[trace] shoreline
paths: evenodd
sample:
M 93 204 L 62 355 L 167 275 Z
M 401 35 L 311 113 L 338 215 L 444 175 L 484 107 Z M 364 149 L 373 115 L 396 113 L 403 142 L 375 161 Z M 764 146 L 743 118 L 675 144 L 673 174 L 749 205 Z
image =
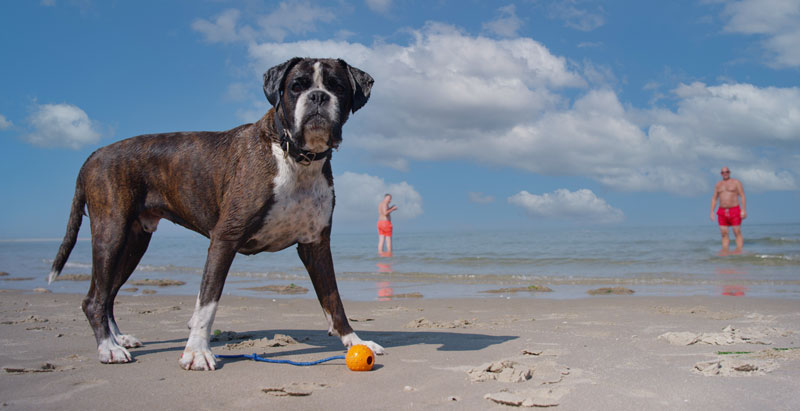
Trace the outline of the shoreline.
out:
M 584 277 L 557 278 L 553 277 L 516 278 L 486 276 L 451 278 L 442 278 L 435 275 L 419 278 L 387 273 L 373 273 L 363 277 L 338 276 L 338 287 L 342 298 L 355 301 L 376 301 L 407 298 L 457 299 L 462 298 L 491 299 L 495 298 L 569 300 L 589 297 L 592 290 L 619 287 L 631 290 L 635 296 L 649 297 L 716 296 L 774 298 L 796 300 L 800 299 L 800 280 L 786 280 L 742 278 L 735 275 L 721 275 L 714 278 L 676 278 L 645 276 L 636 278 Z M 222 295 L 270 299 L 298 298 L 317 300 L 307 273 L 269 278 L 230 273 Z M 166 274 L 158 272 L 137 271 L 121 290 L 120 295 L 130 296 L 149 295 L 178 296 L 196 296 L 200 286 L 201 275 L 193 273 L 177 272 Z M 0 277 L 0 290 L 12 290 L 30 293 L 39 292 L 62 294 L 84 294 L 88 291 L 90 275 L 66 272 L 50 285 L 46 276 L 18 276 L 11 274 Z M 296 286 L 307 292 L 282 294 L 269 289 Z
M 385 301 L 344 301 L 351 325 L 362 339 L 377 341 L 389 354 L 377 357 L 374 371 L 360 373 L 348 371 L 341 360 L 306 368 L 241 360 L 224 360 L 215 372 L 186 372 L 176 363 L 188 336 L 186 325 L 194 306 L 194 296 L 120 295 L 115 309 L 121 329 L 140 338 L 146 346 L 132 349 L 133 364 L 103 365 L 97 361 L 93 335 L 79 307 L 82 294 L 37 294 L 9 291 L 0 293 L 0 328 L 3 344 L 0 353 L 0 399 L 10 409 L 97 409 L 112 399 L 116 408 L 217 409 L 356 407 L 366 409 L 509 409 L 501 402 L 554 407 L 558 409 L 672 409 L 679 408 L 789 409 L 800 400 L 796 382 L 800 375 L 800 308 L 793 299 L 773 299 L 688 296 L 676 297 L 608 296 L 563 300 L 528 298 L 444 299 L 428 298 Z M 233 340 L 212 342 L 214 354 L 252 354 L 298 361 L 311 361 L 345 353 L 338 338 L 326 336 L 327 324 L 316 301 L 304 298 L 267 299 L 225 295 L 222 299 L 213 328 L 232 336 Z M 272 347 L 278 333 L 288 336 L 296 343 Z

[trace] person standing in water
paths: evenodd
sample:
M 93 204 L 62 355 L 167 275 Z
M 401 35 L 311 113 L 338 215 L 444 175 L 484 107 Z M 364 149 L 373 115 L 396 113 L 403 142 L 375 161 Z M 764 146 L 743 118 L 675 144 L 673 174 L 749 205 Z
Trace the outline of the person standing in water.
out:
M 397 210 L 397 206 L 391 206 L 388 204 L 392 201 L 392 197 L 388 192 L 378 206 L 378 218 L 377 227 L 379 236 L 378 249 L 379 254 L 384 254 L 384 242 L 386 245 L 386 254 L 391 256 L 392 250 L 392 232 L 393 228 L 390 214 Z
M 743 245 L 743 236 L 741 230 L 741 221 L 747 217 L 746 208 L 746 199 L 742 184 L 739 180 L 730 177 L 731 173 L 728 167 L 723 167 L 721 170 L 722 180 L 716 184 L 712 198 L 710 219 L 714 221 L 717 202 L 719 199 L 719 208 L 716 212 L 716 221 L 718 221 L 722 239 L 722 251 L 726 253 L 729 249 L 729 228 L 732 227 L 735 236 L 736 252 L 741 252 Z

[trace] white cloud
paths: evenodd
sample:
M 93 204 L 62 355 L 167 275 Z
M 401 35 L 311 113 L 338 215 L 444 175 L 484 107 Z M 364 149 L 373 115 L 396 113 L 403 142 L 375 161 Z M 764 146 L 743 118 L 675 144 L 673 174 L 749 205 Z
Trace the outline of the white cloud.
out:
M 346 40 L 355 36 L 356 36 L 357 33 L 344 29 L 340 29 L 342 30 L 338 30 L 334 36 L 335 39 L 340 40 Z
M 6 117 L 4 115 L 0 114 L 0 130 L 8 129 L 9 128 L 13 125 L 11 121 L 6 119 Z
M 490 195 L 485 195 L 479 192 L 468 192 L 468 198 L 470 202 L 480 204 L 486 204 L 493 203 L 496 199 Z
M 289 35 L 300 35 L 316 31 L 318 22 L 326 23 L 335 20 L 336 16 L 333 10 L 317 6 L 308 1 L 291 1 L 281 2 L 273 12 L 266 14 L 253 14 L 244 18 L 240 10 L 236 9 L 229 9 L 220 14 L 212 21 L 204 19 L 198 19 L 192 23 L 192 28 L 205 36 L 206 41 L 213 43 L 249 42 L 266 39 L 282 41 Z M 255 26 L 245 23 L 239 20 L 248 20 L 253 22 Z
M 483 24 L 483 29 L 502 37 L 516 37 L 519 30 L 522 26 L 522 20 L 516 16 L 516 7 L 512 4 L 498 9 L 499 14 L 500 15 L 493 20 Z
M 35 110 L 28 120 L 33 128 L 33 132 L 23 137 L 29 142 L 35 145 L 45 147 L 65 147 L 76 149 L 99 141 L 101 134 L 96 123 L 89 119 L 88 115 L 79 107 L 68 104 L 45 104 L 37 105 Z
M 705 192 L 710 190 L 710 185 L 698 168 L 683 169 L 679 166 L 643 166 L 638 167 L 622 168 L 615 170 L 610 170 L 595 177 L 597 181 L 615 189 L 623 191 L 665 191 L 681 195 L 692 195 Z
M 335 178 L 336 205 L 334 215 L 337 224 L 342 223 L 359 223 L 368 222 L 373 225 L 377 218 L 377 209 L 379 202 L 383 200 L 385 193 L 392 194 L 392 204 L 397 205 L 399 209 L 392 213 L 392 217 L 401 220 L 414 219 L 423 213 L 423 203 L 421 195 L 410 185 L 405 181 L 397 183 L 388 183 L 381 178 L 369 175 L 350 172 L 345 172 Z
M 600 27 L 605 24 L 604 10 L 599 5 L 594 12 L 583 8 L 577 7 L 578 1 L 568 1 L 561 2 L 553 2 L 549 8 L 549 16 L 551 18 L 563 21 L 565 26 L 578 30 L 588 32 Z
M 461 156 L 469 154 L 474 145 L 463 146 L 464 141 L 475 139 L 484 140 L 496 131 L 506 129 L 523 119 L 535 117 L 540 113 L 563 104 L 565 100 L 551 91 L 567 87 L 582 87 L 587 85 L 580 75 L 568 69 L 566 59 L 552 55 L 543 45 L 530 39 L 497 40 L 466 36 L 454 27 L 440 24 L 430 24 L 420 31 L 414 31 L 411 43 L 405 46 L 380 42 L 371 47 L 340 41 L 305 41 L 290 43 L 265 43 L 254 45 L 249 49 L 255 65 L 254 71 L 262 71 L 295 55 L 338 56 L 369 73 L 377 80 L 369 106 L 371 115 L 366 118 L 366 129 L 361 130 L 361 137 L 350 141 L 378 153 L 387 139 L 404 146 L 399 153 L 403 156 L 410 149 L 416 151 L 412 157 L 435 158 L 443 154 Z
M 800 150 L 800 88 L 760 87 L 749 84 L 682 84 L 662 99 L 673 106 L 639 109 L 623 103 L 611 86 L 616 81 L 611 70 L 588 63 L 579 66 L 551 53 L 546 47 L 530 38 L 496 39 L 469 35 L 452 26 L 430 22 L 420 30 L 411 31 L 409 44 L 378 42 L 368 45 L 342 40 L 252 43 L 248 48 L 254 78 L 266 69 L 296 55 L 340 57 L 371 74 L 376 80 L 369 106 L 357 114 L 359 121 L 348 128 L 347 144 L 367 151 L 372 161 L 407 171 L 410 161 L 470 160 L 479 163 L 512 167 L 542 174 L 587 176 L 615 189 L 634 191 L 662 191 L 690 195 L 711 190 L 706 168 L 724 164 L 742 169 L 770 163 L 796 180 L 800 167 L 789 155 Z
M 615 223 L 624 220 L 624 215 L 622 211 L 611 206 L 604 200 L 598 197 L 590 190 L 582 189 L 572 192 L 566 189 L 558 189 L 551 193 L 539 195 L 532 194 L 526 191 L 522 191 L 508 198 L 508 202 L 522 208 L 531 216 L 551 219 L 560 219 L 583 223 Z
M 369 8 L 373 11 L 380 13 L 387 13 L 392 5 L 392 0 L 365 0 L 365 2 Z
M 763 36 L 762 46 L 768 51 L 769 64 L 778 67 L 800 67 L 800 16 L 800 0 L 742 0 L 727 2 L 724 8 L 723 17 L 727 19 L 725 30 L 729 32 L 753 35 Z
M 769 169 L 757 168 L 747 168 L 739 170 L 734 169 L 735 173 L 735 177 L 741 180 L 746 192 L 751 190 L 756 192 L 771 191 L 798 190 L 798 186 L 793 176 L 786 171 L 777 171 Z
M 192 28 L 197 31 L 205 35 L 206 41 L 213 43 L 231 43 L 245 39 L 248 29 L 243 32 L 237 29 L 237 24 L 241 14 L 240 10 L 230 9 L 219 14 L 213 22 L 203 19 L 198 19 L 192 23 Z
M 677 113 L 658 118 L 677 127 L 682 127 L 684 133 L 691 133 L 698 137 L 705 135 L 719 142 L 785 144 L 783 143 L 797 144 L 800 140 L 800 88 L 783 88 L 769 87 L 761 88 L 748 84 L 724 84 L 717 86 L 708 86 L 702 83 L 697 82 L 692 84 L 679 86 L 674 92 L 679 98 Z
M 335 14 L 332 10 L 312 5 L 309 1 L 292 1 L 290 2 L 281 2 L 277 10 L 269 14 L 259 18 L 259 25 L 264 33 L 274 40 L 281 41 L 289 34 L 303 34 L 316 31 L 316 22 L 332 22 L 335 18 Z

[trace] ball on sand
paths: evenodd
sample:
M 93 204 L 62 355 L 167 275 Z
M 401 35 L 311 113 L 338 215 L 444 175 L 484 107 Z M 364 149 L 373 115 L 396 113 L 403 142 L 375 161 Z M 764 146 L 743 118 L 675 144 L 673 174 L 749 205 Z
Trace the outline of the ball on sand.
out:
M 346 363 L 348 368 L 353 371 L 369 371 L 373 368 L 374 362 L 374 354 L 370 348 L 362 344 L 354 345 L 348 350 L 346 357 Z

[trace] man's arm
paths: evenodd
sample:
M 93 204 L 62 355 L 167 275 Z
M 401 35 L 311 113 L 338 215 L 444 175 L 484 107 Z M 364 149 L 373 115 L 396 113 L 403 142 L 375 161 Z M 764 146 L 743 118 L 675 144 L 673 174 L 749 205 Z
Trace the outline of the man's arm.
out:
M 746 206 L 746 198 L 742 183 L 739 181 L 737 181 L 737 184 L 740 197 L 741 201 L 741 218 L 744 219 L 747 217 Z
M 715 213 L 716 205 L 719 194 L 719 189 L 718 191 L 719 184 L 718 182 L 715 186 L 714 191 L 711 202 L 710 219 L 715 222 Z

